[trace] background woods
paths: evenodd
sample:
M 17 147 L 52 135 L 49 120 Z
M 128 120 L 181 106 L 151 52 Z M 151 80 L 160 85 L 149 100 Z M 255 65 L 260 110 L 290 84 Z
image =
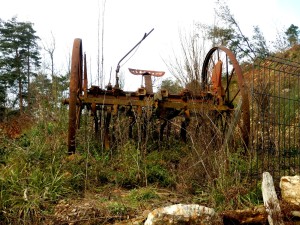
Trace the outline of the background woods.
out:
M 41 66 L 48 60 L 45 58 L 41 58 L 41 40 L 36 34 L 33 23 L 29 22 L 21 22 L 15 17 L 7 21 L 0 20 L 0 65 L 1 87 L 1 119 L 2 122 L 9 112 L 17 110 L 21 113 L 25 111 L 29 111 L 32 106 L 36 101 L 39 95 L 49 96 L 54 98 L 56 103 L 58 101 L 57 97 L 58 87 L 60 85 L 60 91 L 66 90 L 67 86 L 62 83 L 66 82 L 67 76 L 59 76 L 55 74 L 53 61 L 55 46 L 55 40 L 52 35 L 52 46 L 45 47 L 46 52 L 50 55 L 51 62 L 50 75 L 45 72 Z

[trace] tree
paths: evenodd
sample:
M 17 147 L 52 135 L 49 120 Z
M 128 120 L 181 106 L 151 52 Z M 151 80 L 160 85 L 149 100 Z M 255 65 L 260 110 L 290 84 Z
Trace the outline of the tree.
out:
M 47 99 L 48 102 L 49 100 L 49 99 L 51 91 L 51 81 L 47 78 L 47 74 L 41 73 L 42 72 L 38 73 L 36 77 L 32 80 L 31 84 L 31 88 L 32 94 L 36 97 L 35 100 L 35 101 L 39 101 L 41 99 Z
M 209 26 L 204 24 L 200 24 L 198 25 L 200 29 L 202 28 L 207 31 L 206 38 L 212 41 L 212 46 L 219 46 L 219 45 L 223 46 L 227 46 L 229 43 L 234 37 L 234 30 L 231 28 L 227 28 L 219 27 L 215 25 L 213 26 Z
M 100 8 L 99 6 L 98 17 L 98 48 L 97 57 L 98 55 L 97 64 L 97 68 L 98 84 L 101 88 L 104 87 L 104 79 L 105 81 L 104 72 L 104 31 L 105 31 L 104 27 L 105 23 L 104 22 L 105 16 L 105 12 L 106 0 L 102 1 L 102 10 L 100 13 Z M 100 26 L 101 28 L 101 65 L 101 69 L 100 66 Z M 100 21 L 100 15 L 101 17 L 101 24 Z
M 52 39 L 50 43 L 47 43 L 43 44 L 43 47 L 46 52 L 49 55 L 51 63 L 50 67 L 52 83 L 52 96 L 54 97 L 55 101 L 57 101 L 58 95 L 58 83 L 57 85 L 58 79 L 56 75 L 55 76 L 54 65 L 54 53 L 56 48 L 56 44 L 54 36 L 52 32 L 51 33 L 51 37 Z
M 297 44 L 298 44 L 299 40 L 299 31 L 300 33 L 298 26 L 296 26 L 293 24 L 292 23 L 288 29 L 287 29 L 285 33 L 287 37 L 287 39 L 291 48 L 293 46 Z
M 6 90 L 4 85 L 2 84 L 0 84 L 0 122 L 2 122 L 3 121 L 5 116 L 6 100 Z
M 172 58 L 168 61 L 164 60 L 165 63 L 169 70 L 178 82 L 178 86 L 186 87 L 189 83 L 194 82 L 201 83 L 201 73 L 202 63 L 205 57 L 205 40 L 201 38 L 204 37 L 200 33 L 201 30 L 196 28 L 191 32 L 193 33 L 185 34 L 179 33 L 180 41 L 180 56 L 176 56 L 176 54 L 174 51 L 174 58 Z M 196 90 L 191 90 L 194 91 Z
M 175 81 L 171 79 L 164 79 L 161 83 L 160 90 L 164 89 L 169 90 L 167 91 L 171 94 L 178 94 L 182 89 L 182 88 L 179 83 L 178 80 L 175 80 Z
M 258 26 L 254 26 L 254 33 L 252 37 L 252 43 L 253 47 L 255 50 L 257 55 L 262 57 L 266 55 L 269 51 L 265 38 L 263 34 Z
M 23 110 L 23 101 L 26 100 L 29 105 L 30 103 L 30 81 L 31 77 L 36 76 L 35 69 L 39 67 L 40 64 L 39 49 L 37 42 L 39 37 L 35 35 L 36 32 L 33 28 L 33 24 L 29 22 L 19 22 L 15 16 L 11 20 L 5 21 L 0 20 L 0 80 L 2 84 L 6 87 L 10 87 L 14 91 L 16 90 L 19 102 L 19 109 L 21 113 Z
M 217 2 L 218 7 L 215 11 L 217 16 L 223 24 L 223 26 L 214 24 L 215 25 L 207 26 L 209 25 L 204 26 L 206 33 L 207 38 L 211 40 L 214 46 L 219 45 L 224 45 L 233 51 L 237 57 L 237 58 L 247 60 L 254 60 L 258 56 L 265 55 L 269 53 L 269 48 L 263 35 L 258 26 L 254 26 L 254 33 L 251 38 L 247 37 L 243 32 L 237 21 L 227 5 L 221 1 Z

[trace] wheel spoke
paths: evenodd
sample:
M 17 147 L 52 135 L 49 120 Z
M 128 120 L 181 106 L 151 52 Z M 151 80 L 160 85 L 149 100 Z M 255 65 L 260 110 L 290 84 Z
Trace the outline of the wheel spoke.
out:
M 227 79 L 227 83 L 225 91 L 226 94 L 228 92 L 230 83 L 234 73 L 234 68 L 233 68 L 230 74 L 229 79 Z M 229 100 L 229 97 L 228 98 Z
M 231 106 L 232 105 L 234 100 L 235 100 L 238 95 L 240 91 L 239 89 L 236 94 L 235 94 L 233 98 L 229 103 L 228 105 Z

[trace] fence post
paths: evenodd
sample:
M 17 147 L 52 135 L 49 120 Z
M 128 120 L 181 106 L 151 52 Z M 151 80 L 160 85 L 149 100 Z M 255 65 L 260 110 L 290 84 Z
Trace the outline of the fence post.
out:
M 273 179 L 269 172 L 264 172 L 263 174 L 262 187 L 262 193 L 263 197 L 264 205 L 268 214 L 268 221 L 270 225 L 284 225 L 284 224 L 280 207 L 275 190 L 274 186 Z

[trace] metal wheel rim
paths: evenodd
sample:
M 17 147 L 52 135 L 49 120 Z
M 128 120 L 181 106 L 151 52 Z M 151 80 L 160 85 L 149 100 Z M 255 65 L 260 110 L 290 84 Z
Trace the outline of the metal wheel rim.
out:
M 240 115 L 235 115 L 237 122 L 239 126 L 243 142 L 247 148 L 249 144 L 250 122 L 250 113 L 248 91 L 247 87 L 245 83 L 241 68 L 233 52 L 225 47 L 221 46 L 219 47 L 215 47 L 210 50 L 206 56 L 203 64 L 201 77 L 202 79 L 202 89 L 208 91 L 211 84 L 210 75 L 211 77 L 212 69 L 217 64 L 217 60 L 222 60 L 225 71 L 222 71 L 222 85 L 225 91 L 224 104 L 233 109 L 240 108 Z M 234 87 L 233 82 L 236 82 L 235 86 L 236 86 L 235 90 L 231 94 L 231 88 Z M 223 72 L 224 72 L 226 78 L 223 79 Z M 237 103 L 239 98 L 240 103 Z M 241 104 L 238 107 L 237 104 Z M 226 82 L 223 81 L 226 80 Z
M 78 96 L 82 94 L 82 43 L 81 39 L 75 39 L 73 45 L 72 57 L 71 68 L 70 80 L 69 95 L 69 121 L 68 144 L 68 150 L 69 154 L 71 154 L 75 153 L 76 144 L 75 141 L 76 135 L 76 131 L 79 127 L 80 123 L 81 107 Z

